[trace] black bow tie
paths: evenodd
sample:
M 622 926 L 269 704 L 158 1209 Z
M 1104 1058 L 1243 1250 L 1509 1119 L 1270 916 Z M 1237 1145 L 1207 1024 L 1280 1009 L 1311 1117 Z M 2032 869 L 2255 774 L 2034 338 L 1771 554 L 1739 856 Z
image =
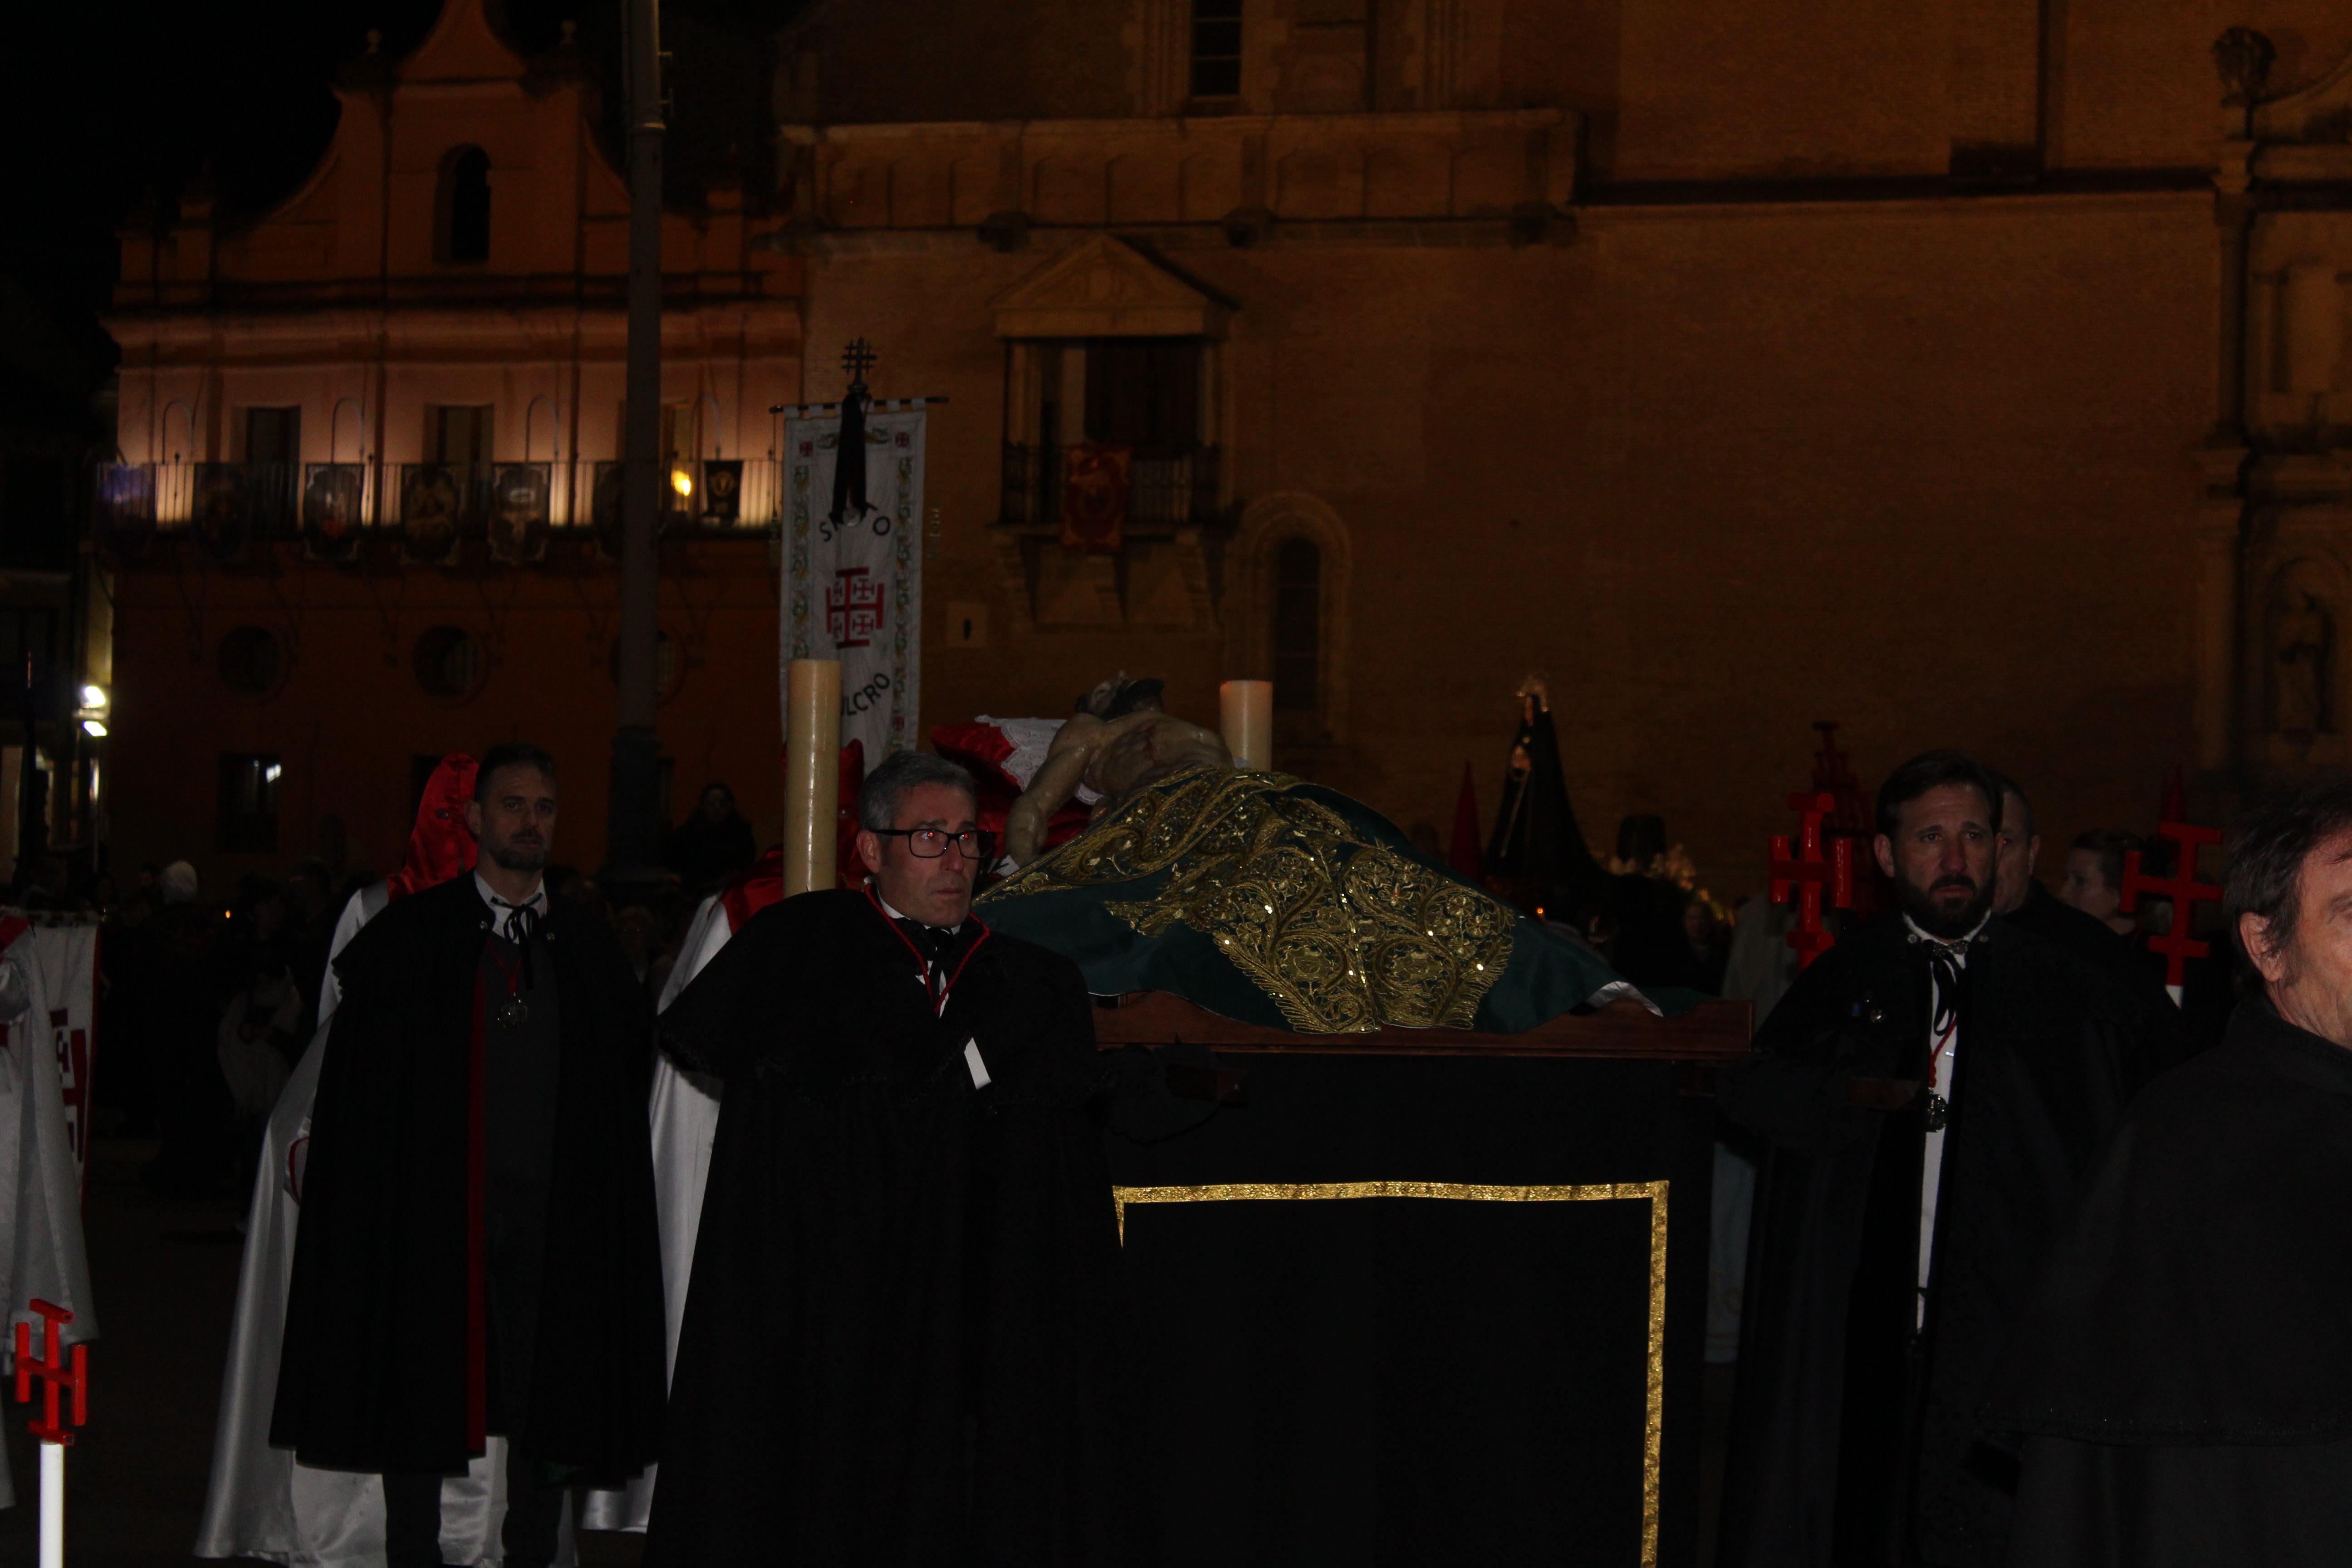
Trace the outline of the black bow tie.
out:
M 1939 1041 L 1956 1026 L 1958 992 L 1961 979 L 1960 959 L 1965 955 L 1966 944 L 1930 943 L 1929 954 L 1934 990 L 1931 1027 L 1934 1037 Z
M 926 984 L 936 998 L 949 982 L 949 960 L 956 945 L 959 931 L 927 925 L 906 917 L 897 917 L 895 922 L 927 962 Z
M 540 922 L 539 913 L 530 904 L 516 905 L 494 899 L 497 910 L 505 911 L 499 932 L 520 950 L 520 974 L 522 982 L 527 986 L 534 984 L 531 973 L 530 942 Z
M 929 926 L 906 917 L 897 917 L 896 923 L 933 967 L 942 967 L 955 942 L 957 932 L 949 929 Z

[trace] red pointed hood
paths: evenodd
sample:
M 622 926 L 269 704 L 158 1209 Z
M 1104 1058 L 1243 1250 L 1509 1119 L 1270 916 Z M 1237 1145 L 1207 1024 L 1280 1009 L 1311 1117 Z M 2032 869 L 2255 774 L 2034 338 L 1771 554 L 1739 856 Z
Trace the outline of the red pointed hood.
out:
M 429 778 L 421 799 L 403 868 L 386 879 L 390 899 L 394 900 L 456 878 L 476 866 L 478 844 L 466 825 L 466 805 L 473 796 L 478 764 L 475 759 L 461 752 L 445 756 Z

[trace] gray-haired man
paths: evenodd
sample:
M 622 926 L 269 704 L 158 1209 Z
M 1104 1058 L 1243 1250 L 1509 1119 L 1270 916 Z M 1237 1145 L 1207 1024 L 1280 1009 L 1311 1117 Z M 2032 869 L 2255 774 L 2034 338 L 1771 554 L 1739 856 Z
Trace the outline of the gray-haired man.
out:
M 2232 856 L 2223 911 L 2241 952 L 2243 991 L 2223 1042 L 2154 1084 L 2135 1102 L 2016 1331 L 1990 1400 L 1989 1430 L 2022 1436 L 2022 1466 L 2007 1564 L 2013 1568 L 2102 1563 L 2284 1568 L 2342 1563 L 2352 1531 L 2352 784 L 2336 783 L 2281 801 L 2247 823 Z
M 1090 998 L 1069 959 L 986 929 L 970 911 L 976 870 L 995 857 L 967 773 L 936 756 L 901 752 L 877 767 L 860 796 L 858 847 L 870 883 L 783 900 L 749 921 L 660 1019 L 665 1046 L 685 1064 L 726 1080 L 674 1376 L 669 1432 L 646 1553 L 648 1564 L 783 1562 L 929 1564 L 968 1561 L 1078 1565 L 1106 1560 L 1110 1439 L 1098 1403 L 1118 1256 L 1105 1153 L 1088 1107 L 1098 1082 Z

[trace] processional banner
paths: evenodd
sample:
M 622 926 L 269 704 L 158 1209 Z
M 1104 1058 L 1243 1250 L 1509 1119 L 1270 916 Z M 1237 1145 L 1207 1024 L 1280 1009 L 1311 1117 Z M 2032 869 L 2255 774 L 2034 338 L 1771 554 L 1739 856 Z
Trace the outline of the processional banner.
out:
M 869 763 L 917 743 L 919 710 L 920 575 L 926 405 L 877 402 L 867 409 L 863 424 L 864 502 L 832 510 L 842 420 L 837 405 L 821 415 L 814 406 L 789 411 L 783 426 L 789 484 L 783 545 L 781 658 L 837 659 L 842 665 L 841 744 L 862 740 Z
M 35 924 L 16 910 L 0 910 L 0 955 L 16 974 L 6 977 L 6 989 L 22 992 L 23 1010 L 0 1031 L 0 1334 L 13 1334 L 13 1323 L 33 1320 L 28 1302 L 36 1298 L 67 1309 L 77 1317 L 63 1336 L 75 1343 L 96 1336 L 80 1217 L 89 1145 L 98 926 L 93 923 Z M 12 1500 L 5 1464 L 0 1464 L 0 1508 Z

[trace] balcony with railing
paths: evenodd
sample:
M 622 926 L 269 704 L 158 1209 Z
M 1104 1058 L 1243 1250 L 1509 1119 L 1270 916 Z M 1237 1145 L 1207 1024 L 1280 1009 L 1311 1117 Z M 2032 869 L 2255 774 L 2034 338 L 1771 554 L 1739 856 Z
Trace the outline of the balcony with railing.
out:
M 1218 448 L 1201 445 L 1176 456 L 1136 457 L 1130 459 L 1125 531 L 1139 537 L 1172 538 L 1179 529 L 1213 525 L 1223 519 Z M 1057 531 L 1062 519 L 1066 454 L 1061 447 L 1007 442 L 1004 446 L 1000 525 L 1041 532 Z
M 560 462 L 237 464 L 193 462 L 112 465 L 97 475 L 96 524 L 100 541 L 119 555 L 134 556 L 154 539 L 189 540 L 223 562 L 239 558 L 257 542 L 301 540 L 311 555 L 337 561 L 391 548 L 414 563 L 457 563 L 468 542 L 481 542 L 492 558 L 511 563 L 541 558 L 549 542 L 566 539 L 618 549 L 626 464 L 615 461 L 583 460 Z M 719 538 L 763 533 L 776 525 L 782 494 L 782 464 L 764 459 L 673 459 L 662 465 L 659 524 L 664 536 Z

